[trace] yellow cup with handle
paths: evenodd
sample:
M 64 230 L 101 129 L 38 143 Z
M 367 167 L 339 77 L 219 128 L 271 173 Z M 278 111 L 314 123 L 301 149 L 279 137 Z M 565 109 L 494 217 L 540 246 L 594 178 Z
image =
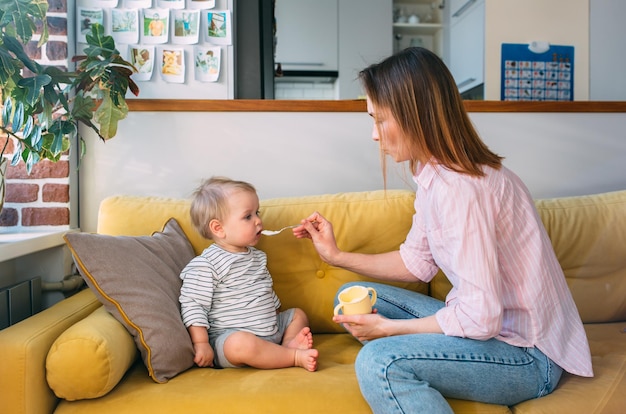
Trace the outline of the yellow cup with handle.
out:
M 378 298 L 374 288 L 355 285 L 342 290 L 338 295 L 338 299 L 339 303 L 334 307 L 334 315 L 338 315 L 340 312 L 345 315 L 367 314 L 372 312 L 372 308 Z

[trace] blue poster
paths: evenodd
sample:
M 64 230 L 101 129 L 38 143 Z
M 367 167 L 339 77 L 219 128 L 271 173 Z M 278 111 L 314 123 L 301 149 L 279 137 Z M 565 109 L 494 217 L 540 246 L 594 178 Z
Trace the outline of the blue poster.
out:
M 502 44 L 501 85 L 501 100 L 506 101 L 573 101 L 574 95 L 574 47 L 551 45 L 545 43 L 539 47 L 535 44 Z

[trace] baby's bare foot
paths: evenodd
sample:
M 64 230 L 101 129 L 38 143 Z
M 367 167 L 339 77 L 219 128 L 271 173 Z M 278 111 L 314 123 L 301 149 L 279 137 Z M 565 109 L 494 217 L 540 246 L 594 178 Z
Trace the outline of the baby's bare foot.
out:
M 295 366 L 301 367 L 311 372 L 317 371 L 317 361 L 319 354 L 318 350 L 314 349 L 296 349 L 294 357 L 295 361 Z
M 309 327 L 304 327 L 296 336 L 285 345 L 288 348 L 305 350 L 313 348 L 313 337 L 311 331 Z

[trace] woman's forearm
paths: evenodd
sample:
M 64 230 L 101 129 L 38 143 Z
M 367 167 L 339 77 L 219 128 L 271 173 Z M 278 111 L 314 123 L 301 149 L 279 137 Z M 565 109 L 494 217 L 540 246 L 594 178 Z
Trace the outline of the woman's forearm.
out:
M 423 333 L 444 333 L 434 314 L 427 317 L 412 319 L 407 319 L 389 320 L 388 332 L 390 336 Z
M 383 280 L 398 281 L 407 281 L 414 282 L 419 281 L 415 276 L 408 271 L 401 258 L 399 251 L 395 251 L 378 254 L 367 254 L 339 251 L 329 259 L 329 264 L 349 270 L 359 274 Z

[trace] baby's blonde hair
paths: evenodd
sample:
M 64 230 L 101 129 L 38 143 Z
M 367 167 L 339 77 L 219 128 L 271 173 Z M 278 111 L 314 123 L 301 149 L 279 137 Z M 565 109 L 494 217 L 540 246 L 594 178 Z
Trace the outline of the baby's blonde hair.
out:
M 207 239 L 212 239 L 213 235 L 209 227 L 210 220 L 224 220 L 229 213 L 227 200 L 229 195 L 236 190 L 251 192 L 256 194 L 256 189 L 250 184 L 246 182 L 233 180 L 227 177 L 215 176 L 206 180 L 197 188 L 193 194 L 190 210 L 190 214 L 192 223 L 200 235 Z

